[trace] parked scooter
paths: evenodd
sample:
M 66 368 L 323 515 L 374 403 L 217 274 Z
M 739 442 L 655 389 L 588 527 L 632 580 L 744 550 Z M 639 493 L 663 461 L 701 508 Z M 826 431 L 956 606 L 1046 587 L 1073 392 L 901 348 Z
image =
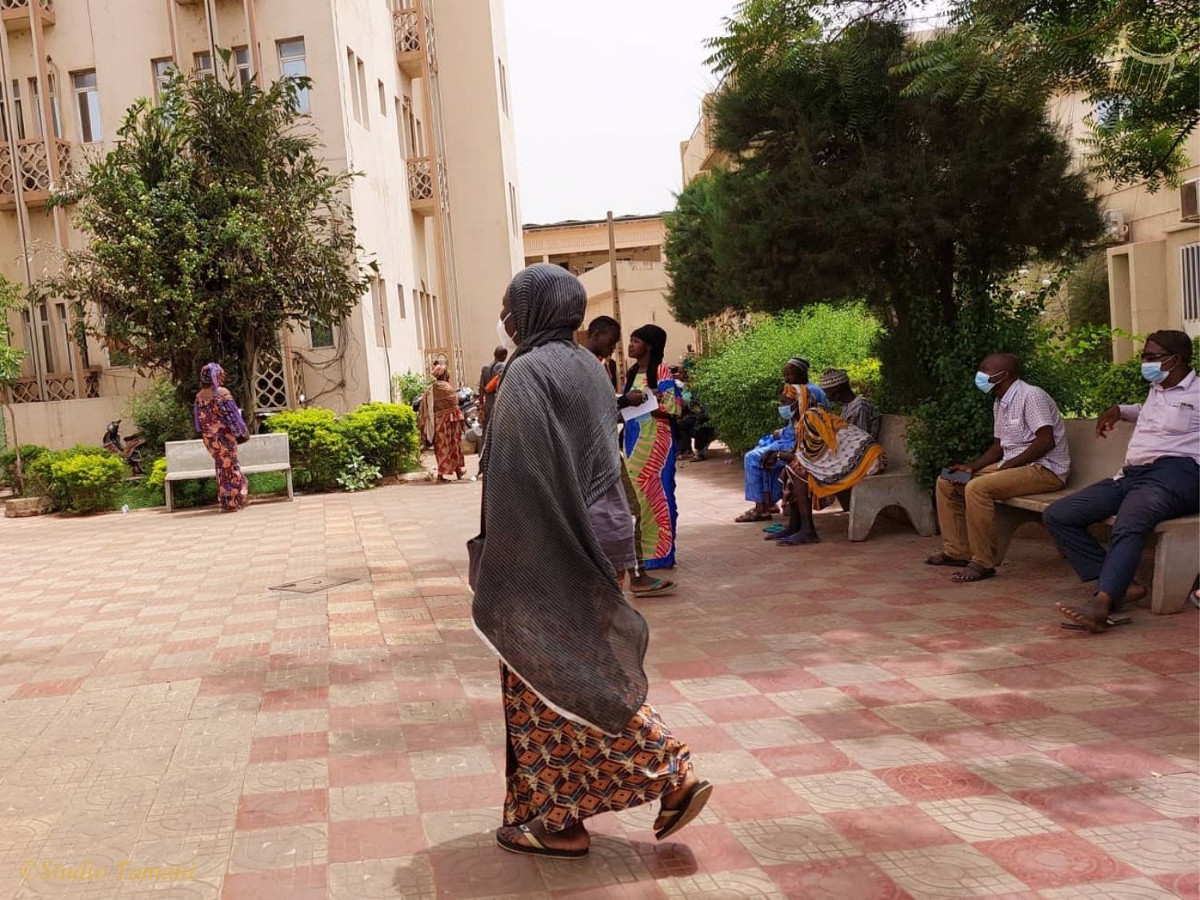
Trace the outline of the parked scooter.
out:
M 140 449 L 145 442 L 144 438 L 137 434 L 127 435 L 123 440 L 119 433 L 119 427 L 122 420 L 113 420 L 109 425 L 102 442 L 103 447 L 118 456 L 129 465 L 134 475 L 145 475 L 142 466 Z

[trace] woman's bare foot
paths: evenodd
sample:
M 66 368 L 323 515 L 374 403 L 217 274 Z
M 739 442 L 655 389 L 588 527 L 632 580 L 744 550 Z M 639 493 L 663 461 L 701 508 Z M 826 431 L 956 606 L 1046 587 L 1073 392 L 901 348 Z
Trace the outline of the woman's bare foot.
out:
M 530 834 L 544 847 L 551 850 L 570 851 L 587 851 L 590 846 L 590 836 L 582 823 L 578 823 L 562 831 L 548 832 L 540 822 L 526 823 Z M 528 847 L 532 852 L 537 849 L 529 840 L 527 836 L 519 826 L 505 826 L 497 830 L 497 835 L 509 843 L 522 847 Z
M 666 810 L 673 810 L 679 808 L 683 803 L 691 790 L 699 781 L 694 768 L 690 768 L 685 780 L 676 789 L 662 796 L 661 800 L 662 808 Z

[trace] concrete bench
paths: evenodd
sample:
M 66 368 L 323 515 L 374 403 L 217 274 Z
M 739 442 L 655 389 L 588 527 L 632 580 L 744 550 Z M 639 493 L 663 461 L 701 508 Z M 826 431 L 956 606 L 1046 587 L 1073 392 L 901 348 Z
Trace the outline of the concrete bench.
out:
M 883 472 L 867 477 L 852 489 L 850 496 L 849 523 L 849 541 L 862 541 L 866 539 L 874 522 L 881 511 L 890 506 L 897 506 L 903 509 L 919 535 L 930 536 L 936 533 L 936 519 L 930 491 L 924 490 L 917 485 L 912 474 L 911 459 L 905 440 L 908 418 L 884 414 L 881 424 L 879 439 L 887 457 L 887 467 Z
M 251 436 L 248 441 L 238 447 L 238 459 L 241 470 L 246 474 L 281 471 L 286 473 L 288 499 L 293 500 L 294 496 L 288 437 L 287 433 L 271 433 Z M 214 461 L 201 440 L 169 442 L 165 444 L 167 471 L 165 487 L 166 505 L 168 511 L 173 511 L 173 482 L 184 480 L 216 478 Z
M 1012 498 L 998 503 L 996 508 L 997 562 L 1002 560 L 1018 527 L 1032 521 L 1040 522 L 1045 509 L 1052 503 L 1098 481 L 1112 477 L 1120 471 L 1133 430 L 1132 423 L 1121 422 L 1104 440 L 1096 437 L 1094 420 L 1068 419 L 1065 423 L 1071 466 L 1066 486 L 1060 491 Z M 1151 611 L 1155 614 L 1173 614 L 1182 610 L 1200 567 L 1200 516 L 1191 516 L 1163 522 L 1157 527 L 1153 582 L 1150 593 Z M 1111 516 L 1105 523 L 1111 526 L 1116 518 Z

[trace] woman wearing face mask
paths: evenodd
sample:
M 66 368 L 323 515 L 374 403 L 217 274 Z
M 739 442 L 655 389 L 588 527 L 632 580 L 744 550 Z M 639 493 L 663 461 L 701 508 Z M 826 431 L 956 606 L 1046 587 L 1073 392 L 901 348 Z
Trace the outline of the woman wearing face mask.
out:
M 574 338 L 586 311 L 587 293 L 576 277 L 557 266 L 537 265 L 517 273 L 504 297 L 502 321 L 518 342 L 499 385 L 481 466 L 485 471 L 482 534 L 471 545 L 474 623 L 479 634 L 500 658 L 507 755 L 504 825 L 495 832 L 498 845 L 512 853 L 559 858 L 579 858 L 587 855 L 590 839 L 584 823 L 589 816 L 658 801 L 661 809 L 653 827 L 659 840 L 673 834 L 700 814 L 713 788 L 695 775 L 687 745 L 678 740 L 647 701 L 644 660 L 648 639 L 647 623 L 623 596 L 618 572 L 633 558 L 633 524 L 621 479 L 622 459 L 612 436 L 618 404 L 602 366 Z
M 1063 617 L 1093 633 L 1105 630 L 1109 616 L 1125 602 L 1140 600 L 1147 589 L 1134 581 L 1146 537 L 1164 520 L 1197 514 L 1200 509 L 1200 382 L 1192 368 L 1192 342 L 1187 333 L 1166 329 L 1149 335 L 1141 354 L 1142 374 L 1151 386 L 1145 403 L 1110 407 L 1098 418 L 1096 432 L 1103 439 L 1121 420 L 1135 423 L 1122 472 L 1053 503 L 1044 513 L 1044 524 L 1082 581 L 1096 581 L 1096 591 L 1088 604 L 1056 604 Z M 1088 525 L 1116 516 L 1107 550 L 1088 532 Z M 1181 595 L 1191 587 L 1195 566 L 1179 575 L 1187 581 L 1178 587 Z

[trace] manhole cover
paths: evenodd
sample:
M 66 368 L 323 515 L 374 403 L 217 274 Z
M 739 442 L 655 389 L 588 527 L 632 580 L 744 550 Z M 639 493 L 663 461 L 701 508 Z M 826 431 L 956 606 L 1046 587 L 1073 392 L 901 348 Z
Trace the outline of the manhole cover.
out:
M 358 579 L 347 577 L 320 576 L 301 579 L 268 588 L 274 591 L 282 591 L 311 594 L 327 590 L 330 588 L 354 582 Z

